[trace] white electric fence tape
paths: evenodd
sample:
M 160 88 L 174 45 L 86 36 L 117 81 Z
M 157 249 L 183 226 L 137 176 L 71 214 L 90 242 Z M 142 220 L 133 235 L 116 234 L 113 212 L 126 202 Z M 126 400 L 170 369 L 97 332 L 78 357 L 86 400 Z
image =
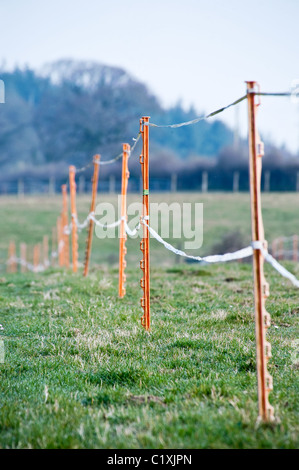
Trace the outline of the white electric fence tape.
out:
M 92 211 L 81 225 L 75 217 L 75 221 L 78 227 L 85 228 L 89 220 L 93 220 L 96 225 L 105 228 L 113 228 L 119 225 L 123 220 L 125 223 L 125 229 L 127 234 L 132 237 L 135 236 L 140 229 L 142 223 L 148 230 L 151 235 L 168 250 L 178 255 L 204 263 L 218 263 L 231 261 L 248 257 L 252 255 L 254 250 L 260 250 L 265 260 L 284 277 L 290 280 L 293 284 L 295 286 L 299 288 L 299 280 L 285 268 L 272 256 L 268 252 L 264 247 L 262 241 L 255 241 L 249 246 L 232 253 L 227 253 L 220 255 L 211 255 L 203 257 L 190 255 L 187 254 L 183 251 L 176 248 L 172 245 L 164 240 L 155 230 L 145 222 L 149 220 L 149 216 L 143 217 L 133 230 L 130 229 L 125 218 L 123 217 L 111 224 L 102 224 L 94 217 L 94 213 Z M 51 265 L 48 259 L 44 264 L 40 264 L 36 267 L 20 258 L 12 257 L 5 263 L 9 265 L 15 262 L 27 268 L 28 270 L 36 272 L 41 272 Z M 60 241 L 58 248 L 58 252 L 52 252 L 50 257 L 56 258 L 63 248 L 64 244 L 64 241 Z M 66 229 L 68 225 L 63 232 L 66 233 Z
M 76 215 L 74 214 L 72 214 L 72 217 L 74 220 L 79 232 L 80 232 L 85 228 L 86 228 L 91 217 L 91 212 L 86 218 L 83 223 L 80 223 Z M 67 225 L 65 228 L 68 227 Z M 71 224 L 70 225 L 71 227 Z
M 103 224 L 96 219 L 94 215 L 94 212 L 91 212 L 86 218 L 83 223 L 80 223 L 77 217 L 73 214 L 72 216 L 74 220 L 79 232 L 80 232 L 85 228 L 87 227 L 89 221 L 91 220 L 98 226 L 104 228 L 112 228 L 116 227 L 121 224 L 122 218 L 110 224 Z M 72 222 L 70 224 L 64 227 L 63 233 L 69 235 L 70 235 L 72 226 Z
M 112 228 L 116 227 L 121 224 L 122 218 L 110 224 L 104 224 L 100 223 L 97 219 L 96 220 L 93 214 L 95 213 L 91 213 L 89 217 L 97 226 L 104 228 Z
M 143 217 L 142 222 L 147 228 L 152 236 L 159 242 L 164 245 L 164 247 L 175 254 L 201 262 L 208 263 L 214 263 L 225 262 L 239 259 L 251 256 L 253 253 L 253 249 L 259 249 L 267 262 L 283 276 L 290 280 L 293 284 L 295 286 L 299 288 L 299 280 L 291 273 L 273 258 L 263 246 L 262 242 L 258 241 L 252 242 L 252 245 L 232 253 L 228 253 L 221 255 L 213 255 L 202 257 L 197 256 L 187 255 L 184 251 L 177 249 L 167 242 L 152 228 L 146 223 Z
M 141 222 L 139 222 L 133 230 L 130 229 L 125 218 L 121 218 L 115 222 L 110 224 L 103 224 L 94 218 L 94 212 L 90 212 L 82 224 L 80 223 L 76 215 L 72 214 L 74 220 L 79 232 L 87 227 L 89 221 L 91 220 L 98 226 L 104 228 L 113 228 L 118 226 L 124 219 L 126 233 L 132 237 L 136 235 L 140 228 L 142 223 L 145 225 L 153 237 L 167 249 L 178 255 L 205 263 L 214 263 L 231 261 L 251 256 L 253 253 L 253 249 L 259 249 L 263 255 L 265 260 L 271 264 L 281 275 L 287 278 L 297 287 L 299 287 L 299 282 L 294 275 L 287 270 L 272 257 L 259 241 L 253 242 L 252 245 L 232 253 L 228 253 L 221 255 L 212 255 L 203 257 L 188 255 L 183 251 L 176 248 L 161 238 L 155 230 L 144 221 L 149 220 L 148 216 L 142 218 Z M 238 104 L 247 98 L 247 94 L 226 106 L 204 116 L 199 117 L 193 120 L 176 124 L 164 125 L 159 125 L 152 123 L 144 123 L 144 125 L 148 125 L 152 127 L 173 128 L 177 128 L 194 124 L 214 116 L 233 106 Z M 31 264 L 19 258 L 12 257 L 5 263 L 10 264 L 15 262 L 24 266 L 29 270 L 37 272 L 43 271 L 50 265 L 50 263 L 47 259 L 44 264 L 40 264 L 35 267 Z M 100 160 L 99 162 L 93 160 L 80 169 L 76 169 L 76 173 L 83 172 L 94 163 L 98 163 L 100 165 L 104 165 L 113 163 L 122 157 L 123 153 L 121 153 L 114 158 L 104 161 Z M 291 92 L 283 93 L 265 93 L 254 91 L 252 93 L 263 96 L 292 96 Z M 58 253 L 52 250 L 51 258 L 57 258 L 64 246 L 63 239 L 58 246 Z M 130 157 L 136 146 L 141 136 L 141 132 L 139 132 L 136 138 L 133 138 L 134 143 L 129 152 Z M 63 228 L 63 234 L 70 235 L 72 227 L 72 222 Z M 293 237 L 282 237 L 281 240 L 286 241 L 293 239 Z M 291 253 L 290 249 L 287 253 Z
M 41 272 L 45 270 L 47 268 L 42 264 L 40 264 L 35 267 L 34 265 L 28 262 L 27 262 L 20 258 L 14 257 L 12 257 L 5 263 L 9 265 L 15 263 L 20 264 L 20 265 L 25 267 L 29 270 L 35 272 Z
M 295 286 L 299 288 L 299 280 L 291 273 L 285 268 L 271 255 L 268 252 L 263 246 L 262 242 L 258 241 L 254 241 L 256 242 L 252 242 L 252 245 L 253 249 L 259 249 L 264 257 L 265 260 L 284 277 L 290 280 L 293 284 Z
M 135 236 L 139 230 L 141 226 L 140 222 L 137 224 L 133 230 L 132 231 L 125 220 L 125 229 L 127 234 L 131 237 Z
M 189 255 L 183 251 L 175 248 L 169 243 L 162 239 L 162 237 L 152 228 L 146 223 L 143 218 L 142 222 L 148 229 L 152 236 L 159 242 L 164 245 L 165 248 L 174 253 L 181 256 L 188 258 L 193 259 L 200 262 L 211 263 L 225 262 L 229 261 L 243 258 L 251 256 L 253 252 L 253 250 L 251 246 L 242 249 L 232 253 L 228 253 L 221 255 L 211 255 L 204 257 Z

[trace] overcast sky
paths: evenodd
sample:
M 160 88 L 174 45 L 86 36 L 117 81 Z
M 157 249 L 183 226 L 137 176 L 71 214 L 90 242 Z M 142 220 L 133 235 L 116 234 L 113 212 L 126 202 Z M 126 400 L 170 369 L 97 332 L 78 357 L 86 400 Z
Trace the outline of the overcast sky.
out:
M 63 58 L 95 60 L 105 64 L 123 67 L 136 78 L 146 83 L 164 105 L 175 104 L 179 99 L 185 107 L 194 105 L 198 113 L 209 112 L 231 102 L 245 93 L 245 80 L 255 80 L 259 82 L 263 91 L 288 91 L 293 79 L 299 79 L 299 0 L 142 0 L 0 0 L 0 61 L 5 60 L 7 67 L 26 64 L 39 69 L 44 63 Z M 299 104 L 293 104 L 289 98 L 263 98 L 259 116 L 259 124 L 261 133 L 279 143 L 285 142 L 288 147 L 297 151 L 299 147 Z M 242 135 L 246 134 L 247 124 L 246 101 L 240 105 L 239 117 Z M 232 109 L 222 114 L 221 118 L 231 126 L 235 125 L 236 111 Z

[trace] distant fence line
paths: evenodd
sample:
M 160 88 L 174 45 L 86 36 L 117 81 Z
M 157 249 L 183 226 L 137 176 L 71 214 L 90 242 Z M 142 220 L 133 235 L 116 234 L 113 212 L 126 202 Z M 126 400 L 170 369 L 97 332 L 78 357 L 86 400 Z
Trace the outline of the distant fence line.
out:
M 188 191 L 211 192 L 216 191 L 239 192 L 249 192 L 248 170 L 219 170 L 211 169 L 196 172 L 192 175 L 187 177 L 180 173 L 175 172 L 164 177 L 151 177 L 150 182 L 150 188 L 152 192 L 167 192 Z M 65 180 L 57 179 L 53 176 L 47 179 L 27 178 L 21 178 L 13 180 L 0 181 L 0 195 L 22 195 L 47 194 L 52 195 L 61 193 L 61 185 L 65 183 Z M 282 170 L 278 169 L 269 170 L 265 169 L 262 174 L 261 188 L 263 192 L 278 191 L 282 191 L 299 192 L 299 171 L 294 171 L 294 169 L 286 169 Z M 113 194 L 120 192 L 121 184 L 121 179 L 112 175 L 107 179 L 101 180 L 100 192 Z M 90 193 L 92 185 L 90 178 L 81 175 L 78 179 L 78 194 Z M 129 179 L 128 192 L 137 193 L 141 191 L 142 187 L 142 180 L 133 176 Z

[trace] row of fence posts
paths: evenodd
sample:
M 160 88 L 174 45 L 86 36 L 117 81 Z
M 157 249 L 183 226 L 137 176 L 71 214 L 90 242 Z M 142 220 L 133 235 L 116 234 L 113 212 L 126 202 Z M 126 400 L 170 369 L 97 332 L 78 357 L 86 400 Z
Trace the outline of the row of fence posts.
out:
M 126 279 L 125 272 L 126 263 L 125 256 L 127 252 L 125 244 L 127 237 L 125 228 L 125 224 L 127 220 L 127 204 L 126 199 L 129 175 L 128 166 L 128 161 L 130 150 L 130 144 L 123 144 L 122 177 L 121 202 L 121 214 L 119 256 L 119 297 L 125 296 L 125 283 Z M 63 202 L 62 205 L 62 212 L 57 221 L 58 262 L 60 267 L 64 266 L 69 267 L 69 231 L 65 229 L 68 225 L 67 206 L 68 208 L 67 195 L 67 187 L 63 184 L 62 189 Z M 70 204 L 71 208 L 71 238 L 72 268 L 73 272 L 77 272 L 78 268 L 78 233 L 77 218 L 76 195 L 76 180 L 75 182 L 76 168 L 70 165 L 69 170 Z M 93 160 L 94 166 L 92 181 L 92 194 L 89 214 L 94 214 L 96 205 L 96 198 L 98 190 L 98 185 L 100 162 L 100 155 L 95 155 Z M 89 218 L 88 234 L 87 234 L 83 275 L 87 276 L 89 269 L 89 265 L 91 253 L 94 224 L 94 220 Z
M 62 185 L 63 203 L 63 210 L 61 215 L 57 220 L 57 228 L 53 226 L 52 233 L 52 248 L 51 261 L 49 261 L 48 250 L 48 236 L 44 235 L 42 244 L 38 244 L 31 248 L 32 256 L 27 258 L 27 255 L 30 250 L 26 243 L 22 242 L 19 248 L 21 264 L 21 272 L 27 272 L 26 263 L 32 258 L 32 264 L 35 269 L 40 265 L 40 253 L 43 253 L 42 260 L 42 264 L 45 268 L 50 265 L 55 266 L 56 262 L 56 254 L 58 251 L 58 261 L 60 266 L 70 267 L 69 250 L 69 235 L 63 232 L 63 227 L 68 226 L 67 203 L 67 194 L 66 185 Z M 123 170 L 122 196 L 121 205 L 121 213 L 122 221 L 120 226 L 119 275 L 119 296 L 123 297 L 125 294 L 124 284 L 126 279 L 124 271 L 126 265 L 125 256 L 127 252 L 125 245 L 127 237 L 125 229 L 125 219 L 127 222 L 126 205 L 126 192 L 129 173 L 128 171 Z M 285 250 L 284 237 L 280 237 L 273 240 L 271 247 L 272 256 L 279 260 L 291 259 L 295 262 L 298 262 L 299 256 L 298 247 L 299 249 L 299 239 L 298 235 L 291 236 L 292 246 L 292 250 Z M 89 267 L 94 222 L 90 220 L 89 225 L 88 236 L 86 244 L 86 249 L 84 269 L 84 276 L 87 276 Z M 12 259 L 12 263 L 8 263 L 7 271 L 12 273 L 17 271 L 16 252 L 16 246 L 14 241 L 10 241 L 9 248 L 8 259 Z M 94 211 L 96 197 L 92 196 L 91 211 Z M 96 187 L 97 175 L 94 175 L 94 192 Z M 124 159 L 124 165 L 127 165 L 127 159 Z M 291 257 L 285 255 L 291 252 Z M 59 241 L 57 250 L 57 240 Z M 129 146 L 128 144 L 123 144 Z
M 130 150 L 129 144 L 123 144 L 122 176 L 121 197 L 121 216 L 119 246 L 119 285 L 118 292 L 120 298 L 124 297 L 126 291 L 125 286 L 126 276 L 125 274 L 126 262 L 125 256 L 127 252 L 126 245 L 127 236 L 125 226 L 127 219 L 127 200 L 126 202 L 129 175 L 128 166 L 128 161 Z M 52 251 L 56 250 L 54 244 L 56 240 L 58 248 L 58 262 L 60 267 L 69 267 L 70 263 L 69 256 L 69 231 L 65 229 L 68 228 L 68 215 L 67 186 L 62 184 L 62 212 L 57 219 L 56 232 L 55 237 L 55 228 L 52 229 Z M 144 311 L 141 322 L 146 330 L 150 330 L 150 284 L 149 233 L 146 226 L 143 225 L 143 235 L 140 247 L 143 257 L 140 263 L 140 267 L 143 273 L 140 283 L 143 292 L 143 296 L 141 300 L 141 305 Z M 149 129 L 148 127 L 149 117 L 143 117 L 140 121 L 140 130 L 143 142 L 142 153 L 140 157 L 140 161 L 142 172 L 142 188 L 143 207 L 142 220 L 148 220 L 149 216 Z M 76 180 L 75 182 L 76 168 L 73 166 L 69 166 L 69 183 L 71 214 L 71 237 L 72 269 L 75 274 L 78 269 L 78 234 L 76 196 Z M 94 169 L 92 181 L 92 194 L 90 210 L 90 214 L 94 214 L 98 187 L 100 159 L 100 155 L 94 155 Z M 92 218 L 89 218 L 89 225 L 86 243 L 85 258 L 83 275 L 87 277 L 92 245 L 92 241 L 94 225 Z M 14 254 L 10 250 L 8 258 L 13 258 Z
M 14 241 L 10 241 L 9 245 L 8 254 L 7 272 L 14 273 L 18 272 L 18 264 L 20 264 L 20 271 L 23 273 L 28 271 L 28 264 L 32 265 L 33 272 L 38 272 L 40 268 L 46 269 L 51 263 L 49 259 L 49 238 L 46 234 L 43 238 L 42 243 L 38 243 L 33 246 L 27 244 L 23 242 L 20 243 L 19 250 L 19 259 L 17 256 L 16 244 Z
M 270 170 L 266 170 L 264 173 L 264 183 L 263 192 L 270 192 L 270 182 L 271 174 Z M 240 171 L 234 171 L 233 174 L 233 183 L 232 188 L 233 192 L 239 192 Z M 202 182 L 201 189 L 202 187 L 202 192 L 208 192 L 208 173 L 209 172 L 205 171 L 202 174 Z M 296 192 L 299 192 L 299 172 L 297 172 L 296 175 Z
M 204 193 L 208 192 L 209 188 L 208 180 L 209 175 L 208 171 L 203 171 L 201 179 L 201 191 Z M 270 192 L 271 173 L 269 169 L 264 172 L 264 183 L 263 192 Z M 233 173 L 232 192 L 239 192 L 240 172 L 238 171 L 234 171 Z M 174 193 L 177 192 L 178 186 L 178 177 L 177 173 L 173 173 L 170 178 L 170 191 Z M 82 194 L 85 193 L 86 185 L 86 181 L 84 176 L 80 174 L 78 181 L 78 194 Z M 108 193 L 115 194 L 116 192 L 116 180 L 114 174 L 109 177 Z M 20 198 L 24 197 L 25 193 L 24 186 L 24 181 L 19 178 L 18 183 L 17 193 Z M 55 195 L 55 180 L 52 176 L 49 180 L 49 184 L 48 195 Z M 296 192 L 299 192 L 299 172 L 297 172 L 296 177 Z M 142 177 L 140 179 L 139 187 L 142 188 L 143 184 Z

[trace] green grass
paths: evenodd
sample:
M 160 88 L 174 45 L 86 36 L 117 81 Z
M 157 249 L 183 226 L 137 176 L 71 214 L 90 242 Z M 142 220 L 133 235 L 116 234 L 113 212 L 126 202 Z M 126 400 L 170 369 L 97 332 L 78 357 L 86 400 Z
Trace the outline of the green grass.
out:
M 140 257 L 137 239 L 128 242 L 127 296 L 122 300 L 117 298 L 118 270 L 112 255 L 117 256 L 117 241 L 94 239 L 91 275 L 83 280 L 81 271 L 77 274 L 54 267 L 42 274 L 0 274 L 0 322 L 4 328 L 1 334 L 5 349 L 5 361 L 1 365 L 0 448 L 298 448 L 298 365 L 295 353 L 295 341 L 298 336 L 298 290 L 266 265 L 265 270 L 271 293 L 266 305 L 273 322 L 266 335 L 272 345 L 273 357 L 269 363 L 269 371 L 273 376 L 274 388 L 269 398 L 275 409 L 276 422 L 268 425 L 257 422 L 257 394 L 255 364 L 255 339 L 251 263 L 239 263 L 201 267 L 180 262 L 155 242 L 151 240 L 151 310 L 152 328 L 146 333 L 140 324 L 140 271 L 136 263 Z M 31 198 L 20 202 L 12 199 L 0 200 L 0 210 L 3 223 L 0 251 L 3 261 L 9 240 L 13 235 L 16 241 L 38 242 L 55 222 L 60 203 L 59 199 L 38 201 Z M 248 195 L 175 195 L 180 200 L 204 201 L 204 244 L 201 252 L 205 252 L 228 231 L 240 228 L 246 233 L 249 227 Z M 291 203 L 298 195 L 265 195 L 264 202 L 266 235 L 270 240 L 279 235 L 290 235 L 299 231 L 296 205 Z M 284 265 L 299 277 L 299 266 L 286 261 Z M 88 199 L 79 201 L 82 215 L 88 211 Z M 84 249 L 83 235 L 80 258 Z M 155 195 L 157 201 L 163 195 Z

